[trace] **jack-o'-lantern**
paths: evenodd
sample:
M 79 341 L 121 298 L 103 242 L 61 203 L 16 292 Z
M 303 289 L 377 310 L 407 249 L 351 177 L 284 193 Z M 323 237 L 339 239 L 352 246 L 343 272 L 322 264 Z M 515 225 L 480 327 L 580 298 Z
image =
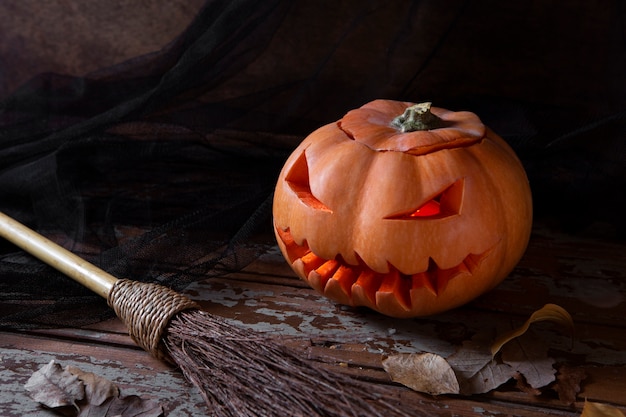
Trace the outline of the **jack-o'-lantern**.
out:
M 294 271 L 315 289 L 337 302 L 353 306 L 366 306 L 392 317 L 414 317 L 438 313 L 464 304 L 496 286 L 508 275 L 523 255 L 529 239 L 532 220 L 531 192 L 525 172 L 518 158 L 506 142 L 485 126 L 475 114 L 430 107 L 430 103 L 415 104 L 388 100 L 377 100 L 349 112 L 340 120 L 317 129 L 299 145 L 285 163 L 276 186 L 273 207 L 274 227 L 279 247 Z

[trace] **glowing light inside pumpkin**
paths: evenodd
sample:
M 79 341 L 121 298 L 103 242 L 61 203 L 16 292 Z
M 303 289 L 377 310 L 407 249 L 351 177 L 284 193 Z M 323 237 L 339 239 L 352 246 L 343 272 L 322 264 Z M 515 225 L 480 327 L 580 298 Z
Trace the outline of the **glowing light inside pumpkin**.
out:
M 440 203 L 437 199 L 433 199 L 426 203 L 409 215 L 409 217 L 425 217 L 437 215 L 441 213 L 441 208 Z
M 419 219 L 423 220 L 432 219 L 439 219 L 461 213 L 464 184 L 464 179 L 462 178 L 450 185 L 434 197 L 419 205 L 417 209 L 412 209 L 384 217 L 384 219 L 391 220 L 404 220 Z

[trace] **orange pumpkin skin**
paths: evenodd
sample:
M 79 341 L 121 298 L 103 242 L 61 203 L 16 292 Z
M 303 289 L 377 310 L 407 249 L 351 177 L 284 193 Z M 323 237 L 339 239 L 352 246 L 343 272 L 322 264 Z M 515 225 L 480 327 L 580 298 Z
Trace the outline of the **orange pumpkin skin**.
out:
M 376 100 L 348 113 L 339 121 L 322 127 L 310 134 L 295 150 L 286 162 L 278 178 L 273 203 L 274 227 L 279 248 L 296 273 L 318 291 L 337 302 L 353 306 L 366 306 L 392 317 L 413 317 L 435 314 L 464 304 L 496 286 L 508 275 L 523 255 L 529 239 L 532 221 L 531 192 L 525 172 L 513 150 L 472 113 L 433 108 L 431 112 L 443 121 L 443 128 L 403 133 L 390 123 L 412 103 Z

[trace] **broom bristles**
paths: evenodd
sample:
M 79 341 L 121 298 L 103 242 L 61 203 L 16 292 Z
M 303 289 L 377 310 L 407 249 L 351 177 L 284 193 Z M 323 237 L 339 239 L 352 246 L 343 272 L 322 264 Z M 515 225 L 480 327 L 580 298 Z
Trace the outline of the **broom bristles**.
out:
M 163 340 L 169 355 L 180 368 L 185 377 L 200 389 L 201 394 L 215 416 L 357 416 L 362 417 L 421 416 L 427 415 L 419 410 L 408 409 L 393 399 L 394 394 L 388 387 L 369 384 L 339 372 L 331 372 L 299 357 L 295 351 L 268 337 L 263 336 L 252 330 L 230 324 L 221 318 L 199 310 L 185 310 L 174 316 L 170 322 Z
M 158 358 L 168 360 L 178 366 L 186 378 L 198 387 L 213 416 L 223 417 L 268 416 L 381 417 L 425 415 L 404 409 L 399 401 L 395 401 L 389 387 L 368 384 L 339 372 L 331 372 L 303 359 L 293 350 L 273 339 L 250 329 L 234 325 L 219 317 L 200 310 L 194 302 L 183 295 L 160 285 L 121 279 L 116 282 L 109 295 L 109 303 L 128 327 L 129 333 L 135 342 Z

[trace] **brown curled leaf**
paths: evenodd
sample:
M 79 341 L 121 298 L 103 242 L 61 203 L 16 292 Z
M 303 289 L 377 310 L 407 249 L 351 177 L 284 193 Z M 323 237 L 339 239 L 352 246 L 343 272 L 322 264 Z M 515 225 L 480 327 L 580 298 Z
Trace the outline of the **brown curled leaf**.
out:
M 529 328 L 532 323 L 543 321 L 551 321 L 564 326 L 569 329 L 571 335 L 573 335 L 574 329 L 574 324 L 571 315 L 563 308 L 555 304 L 546 304 L 544 307 L 534 312 L 524 324 L 518 328 L 499 336 L 491 346 L 492 357 L 496 355 L 506 343 L 524 334 Z
M 449 394 L 460 394 L 460 389 L 458 381 L 454 372 L 446 360 L 441 356 L 431 353 L 407 353 L 405 354 L 398 354 L 387 357 L 383 362 L 383 366 L 385 370 L 390 376 L 393 381 L 400 383 L 414 390 L 434 395 Z
M 84 398 L 84 386 L 81 380 L 76 376 L 65 370 L 56 362 L 52 360 L 37 371 L 33 373 L 25 385 L 25 388 L 28 392 L 31 398 L 51 409 L 56 409 L 66 407 L 72 407 L 77 411 L 79 407 L 76 403 Z
M 52 361 L 33 374 L 25 386 L 31 397 L 36 401 L 59 414 L 78 417 L 164 417 L 164 408 L 155 400 L 145 399 L 135 395 L 121 397 L 119 388 L 112 382 L 105 378 L 89 372 L 85 372 L 76 367 L 70 366 L 63 369 L 56 361 Z
M 98 406 L 104 403 L 108 399 L 112 397 L 118 397 L 120 394 L 119 388 L 112 382 L 105 378 L 90 372 L 86 372 L 74 366 L 66 366 L 66 370 L 80 379 L 83 383 L 85 387 L 85 400 L 92 405 Z

